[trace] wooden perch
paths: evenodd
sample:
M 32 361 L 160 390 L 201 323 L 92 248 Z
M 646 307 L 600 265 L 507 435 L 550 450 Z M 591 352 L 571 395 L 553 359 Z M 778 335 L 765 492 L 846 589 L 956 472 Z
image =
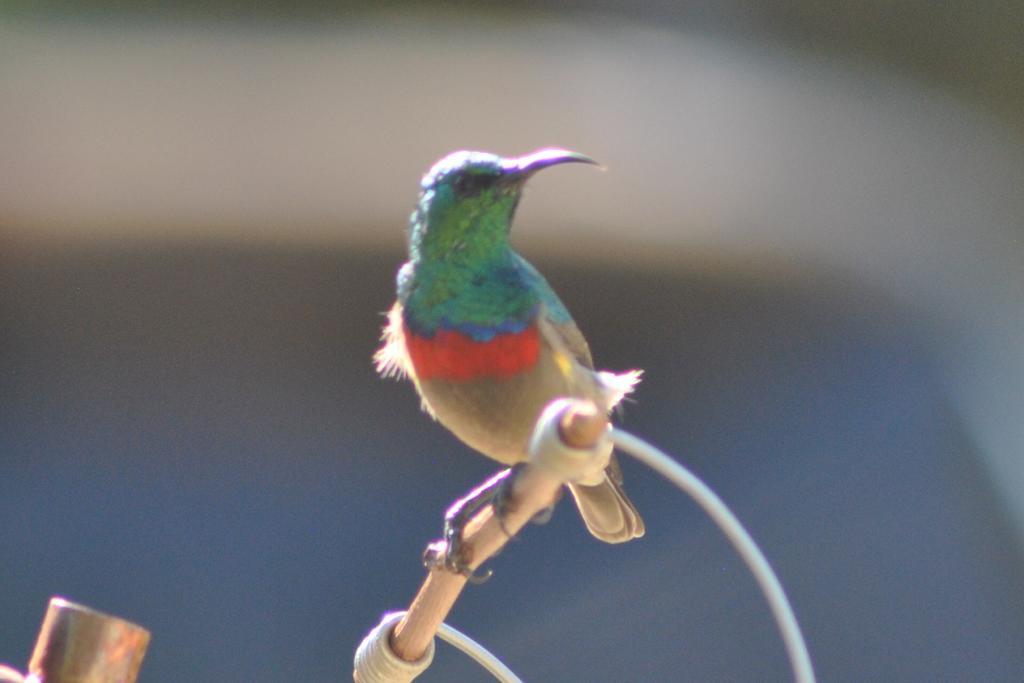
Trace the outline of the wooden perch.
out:
M 565 480 L 549 468 L 541 466 L 531 460 L 517 475 L 513 482 L 507 506 L 503 529 L 489 504 L 471 519 L 464 528 L 461 555 L 471 570 L 475 570 L 504 546 L 509 540 L 509 534 L 515 534 L 538 513 L 554 503 Z M 467 576 L 447 570 L 441 562 L 432 567 L 407 612 L 394 629 L 390 638 L 391 649 L 402 659 L 410 662 L 418 660 L 425 654 L 435 635 L 467 582 Z M 558 419 L 558 436 L 564 445 L 574 449 L 592 449 L 608 431 L 608 418 L 590 402 L 566 401 L 561 406 L 561 413 Z M 444 541 L 430 545 L 427 552 L 444 553 Z

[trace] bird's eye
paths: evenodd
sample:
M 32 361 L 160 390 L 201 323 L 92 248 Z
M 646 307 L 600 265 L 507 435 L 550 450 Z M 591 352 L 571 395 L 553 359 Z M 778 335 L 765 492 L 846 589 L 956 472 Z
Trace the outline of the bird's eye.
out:
M 452 182 L 452 187 L 456 194 L 461 197 L 467 197 L 477 194 L 484 189 L 492 185 L 496 177 L 489 174 L 473 173 L 467 173 L 457 176 Z

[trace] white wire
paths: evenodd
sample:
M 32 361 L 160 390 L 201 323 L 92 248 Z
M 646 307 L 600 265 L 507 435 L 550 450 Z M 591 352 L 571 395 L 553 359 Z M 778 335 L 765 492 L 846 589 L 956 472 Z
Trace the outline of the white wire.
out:
M 663 452 L 629 433 L 616 428 L 611 431 L 611 438 L 616 447 L 630 454 L 664 476 L 695 500 L 707 513 L 729 539 L 748 566 L 768 602 L 784 642 L 797 683 L 814 683 L 815 677 L 806 645 L 789 602 L 779 581 L 755 542 L 720 498 L 696 476 Z
M 446 623 L 442 623 L 437 633 L 439 637 L 471 657 L 490 673 L 501 683 L 524 683 L 515 674 L 496 657 L 485 648 L 471 638 Z

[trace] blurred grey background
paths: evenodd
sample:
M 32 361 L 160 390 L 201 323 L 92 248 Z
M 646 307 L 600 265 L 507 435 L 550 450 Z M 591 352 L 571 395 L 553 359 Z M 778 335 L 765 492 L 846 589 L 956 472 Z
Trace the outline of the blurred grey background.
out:
M 422 577 L 419 552 L 437 534 L 446 505 L 494 470 L 420 413 L 411 386 L 377 380 L 370 365 L 421 173 L 442 154 L 464 147 L 517 155 L 548 144 L 584 151 L 606 163 L 607 172 L 567 167 L 535 177 L 519 212 L 514 241 L 564 296 L 603 367 L 648 371 L 624 424 L 682 459 L 717 489 L 759 540 L 792 599 L 822 681 L 1020 681 L 1024 673 L 1024 420 L 1024 257 L 1024 8 L 1018 3 L 609 2 L 361 5 L 211 2 L 179 4 L 8 2 L 0 10 L 0 485 L 0 660 L 24 666 L 49 596 L 57 594 L 139 622 L 154 631 L 143 682 L 349 680 L 353 648 L 384 611 L 407 606 Z M 788 666 L 766 605 L 734 552 L 694 505 L 629 461 L 629 490 L 648 520 L 648 537 L 618 548 L 594 542 L 567 505 L 494 561 L 495 579 L 466 593 L 450 617 L 530 681 L 788 680 Z M 443 646 L 424 681 L 488 679 Z

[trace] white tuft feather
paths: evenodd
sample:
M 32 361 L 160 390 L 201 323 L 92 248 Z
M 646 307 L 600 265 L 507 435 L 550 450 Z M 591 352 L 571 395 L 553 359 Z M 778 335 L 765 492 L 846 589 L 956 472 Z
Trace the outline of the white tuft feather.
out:
M 388 313 L 388 321 L 381 335 L 381 340 L 385 343 L 375 353 L 373 358 L 377 372 L 383 377 L 400 379 L 413 376 L 411 363 L 408 354 L 404 338 L 402 312 L 402 306 L 397 301 Z
M 381 339 L 384 343 L 375 353 L 373 358 L 377 372 L 384 378 L 402 379 L 407 377 L 413 381 L 421 400 L 421 409 L 436 420 L 436 415 L 433 409 L 427 402 L 420 389 L 408 352 L 404 337 L 402 307 L 397 301 L 388 313 L 388 321 L 381 335 Z
M 600 383 L 604 389 L 607 402 L 609 409 L 615 406 L 627 395 L 633 392 L 643 373 L 643 370 L 636 369 L 618 374 L 606 371 L 600 371 L 596 373 Z

